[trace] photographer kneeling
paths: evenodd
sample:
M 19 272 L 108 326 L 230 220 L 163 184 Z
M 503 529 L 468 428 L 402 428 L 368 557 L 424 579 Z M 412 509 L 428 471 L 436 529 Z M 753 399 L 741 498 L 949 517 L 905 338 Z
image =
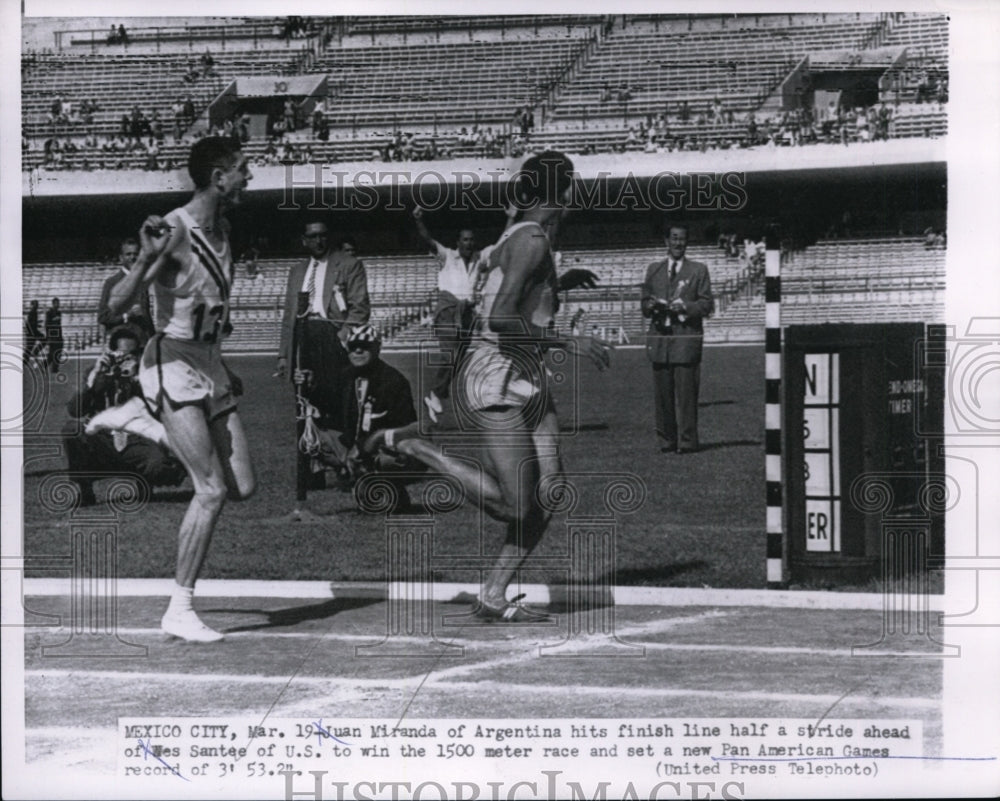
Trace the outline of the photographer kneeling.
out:
M 371 472 L 424 471 L 422 463 L 396 452 L 396 442 L 416 434 L 418 425 L 410 384 L 403 374 L 380 359 L 380 335 L 371 325 L 362 325 L 351 333 L 346 342 L 350 366 L 323 372 L 298 371 L 296 378 L 305 380 L 317 405 L 316 411 L 330 427 L 326 430 L 310 425 L 307 435 L 314 438 L 311 450 L 316 454 L 315 461 L 336 469 L 341 488 L 347 490 L 362 476 Z M 399 512 L 410 504 L 401 479 L 396 485 Z
M 165 437 L 162 425 L 152 418 L 142 403 L 138 379 L 138 341 L 132 328 L 120 327 L 111 332 L 108 347 L 87 376 L 85 387 L 67 403 L 67 412 L 74 420 L 67 423 L 63 431 L 68 463 L 68 475 L 79 486 L 81 505 L 96 504 L 92 483 L 103 474 L 110 476 L 116 473 L 140 475 L 152 486 L 175 486 L 182 483 L 187 473 L 183 466 L 164 445 Z M 113 409 L 127 412 L 118 416 L 131 432 L 141 431 L 143 435 L 94 425 L 96 416 L 105 419 L 110 415 L 100 413 Z M 80 420 L 88 424 L 81 430 Z

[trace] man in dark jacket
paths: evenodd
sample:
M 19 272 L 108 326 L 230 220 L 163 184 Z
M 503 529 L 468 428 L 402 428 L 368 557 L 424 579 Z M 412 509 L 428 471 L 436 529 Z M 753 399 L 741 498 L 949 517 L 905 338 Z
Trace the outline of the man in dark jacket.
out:
M 337 469 L 347 485 L 369 471 L 423 470 L 419 463 L 394 451 L 396 441 L 418 433 L 418 424 L 409 381 L 396 369 L 380 359 L 380 336 L 371 325 L 363 325 L 353 331 L 346 344 L 350 366 L 318 372 L 311 377 L 317 391 L 315 404 L 325 430 L 319 430 L 323 462 Z M 405 490 L 400 484 L 397 489 L 402 505 L 408 503 Z
M 29 305 L 29 309 L 25 317 L 24 326 L 25 343 L 24 348 L 24 358 L 26 363 L 34 359 L 44 346 L 45 338 L 44 333 L 41 329 L 39 318 L 39 300 L 32 300 Z
M 661 452 L 693 453 L 698 449 L 697 415 L 703 340 L 703 319 L 715 311 L 708 270 L 705 264 L 685 259 L 688 234 L 687 225 L 680 223 L 668 223 L 665 237 L 669 258 L 649 265 L 642 288 L 641 308 L 643 316 L 650 319 L 646 350 L 653 369 L 656 430 L 662 441 Z

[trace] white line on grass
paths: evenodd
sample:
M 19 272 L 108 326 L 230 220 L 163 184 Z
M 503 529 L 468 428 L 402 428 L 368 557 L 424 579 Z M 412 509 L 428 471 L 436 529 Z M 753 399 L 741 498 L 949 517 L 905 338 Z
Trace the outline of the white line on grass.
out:
M 494 691 L 500 697 L 509 696 L 511 691 L 547 694 L 599 695 L 619 700 L 623 697 L 696 697 L 700 698 L 789 703 L 831 704 L 839 700 L 841 705 L 856 704 L 862 705 L 869 713 L 873 704 L 878 706 L 933 710 L 941 708 L 941 700 L 921 698 L 906 698 L 860 694 L 844 699 L 832 694 L 814 695 L 787 693 L 774 693 L 758 691 L 708 690 L 673 688 L 598 686 L 532 685 L 492 681 L 475 682 L 446 682 L 436 687 L 475 689 L 479 693 Z
M 844 658 L 855 658 L 851 649 L 861 644 L 846 645 L 841 648 L 819 648 L 807 646 L 775 646 L 737 645 L 726 643 L 663 643 L 632 639 L 636 633 L 625 628 L 614 632 L 614 636 L 628 645 L 641 646 L 653 651 L 702 652 L 718 652 L 769 655 L 793 655 Z M 568 650 L 578 647 L 581 656 L 602 657 L 607 641 L 607 636 L 595 636 L 572 639 L 554 637 L 550 640 L 470 639 L 460 638 L 457 634 L 447 638 L 439 637 L 438 641 L 461 646 L 467 649 L 487 651 L 501 648 L 508 655 L 512 647 L 524 648 L 524 655 L 512 655 L 497 662 L 516 662 L 535 656 L 534 648 L 560 646 Z M 314 632 L 275 632 L 261 630 L 224 632 L 227 640 L 245 639 L 311 641 L 320 638 L 337 642 L 356 643 L 371 647 L 383 641 L 378 635 Z M 158 628 L 119 628 L 116 633 L 122 637 L 163 637 L 163 631 Z M 478 662 L 471 665 L 436 670 L 435 675 L 459 673 L 476 668 L 490 667 L 494 662 Z M 394 643 L 424 645 L 428 641 L 426 637 L 396 635 L 391 638 Z M 905 656 L 939 658 L 941 653 L 930 650 L 922 651 L 914 649 Z M 25 627 L 34 632 L 45 632 L 47 627 Z M 67 629 L 51 628 L 50 634 L 66 633 Z M 884 658 L 900 658 L 899 654 L 886 654 Z M 499 630 L 478 625 L 475 629 Z M 697 621 L 684 619 L 678 623 L 691 623 Z M 671 626 L 664 626 L 661 630 L 665 631 Z
M 725 606 L 836 610 L 925 609 L 936 612 L 944 611 L 944 596 L 899 595 L 878 593 L 841 593 L 837 592 L 663 587 L 616 587 L 611 589 L 615 605 L 623 606 Z M 196 597 L 223 597 L 319 599 L 350 598 L 387 598 L 389 594 L 386 583 L 369 582 L 278 581 L 209 579 L 197 582 Z M 118 598 L 170 596 L 174 582 L 169 579 L 118 579 L 115 586 Z M 67 578 L 27 578 L 23 581 L 25 597 L 48 596 L 71 596 L 71 580 Z M 568 597 L 569 588 L 559 585 L 524 584 L 519 587 L 529 604 L 546 604 Z M 435 581 L 431 586 L 431 600 L 445 602 L 478 595 L 479 585 Z

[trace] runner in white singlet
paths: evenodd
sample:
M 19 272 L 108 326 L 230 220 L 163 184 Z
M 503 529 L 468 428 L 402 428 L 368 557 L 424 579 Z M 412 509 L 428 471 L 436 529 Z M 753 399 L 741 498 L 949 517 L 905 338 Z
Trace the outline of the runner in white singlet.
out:
M 203 623 L 192 608 L 193 589 L 206 555 L 213 529 L 227 497 L 243 500 L 255 491 L 255 479 L 244 430 L 236 409 L 232 377 L 221 358 L 221 341 L 226 332 L 233 275 L 225 210 L 238 204 L 251 176 L 245 157 L 229 138 L 209 137 L 198 141 L 192 148 L 188 167 L 196 188 L 190 202 L 163 217 L 149 216 L 140 230 L 141 250 L 135 266 L 113 289 L 109 303 L 112 313 L 131 307 L 139 293 L 152 283 L 157 309 L 156 334 L 146 346 L 139 377 L 147 403 L 163 423 L 170 446 L 186 467 L 194 486 L 194 495 L 180 527 L 175 588 L 161 627 L 167 634 L 191 641 L 212 642 L 224 636 Z

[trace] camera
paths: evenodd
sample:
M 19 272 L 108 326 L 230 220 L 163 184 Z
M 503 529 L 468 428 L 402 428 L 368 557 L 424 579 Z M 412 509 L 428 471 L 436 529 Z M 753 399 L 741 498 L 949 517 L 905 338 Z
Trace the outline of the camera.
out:
M 111 352 L 111 358 L 108 370 L 109 374 L 116 378 L 133 378 L 137 376 L 138 370 L 138 361 L 134 354 L 118 351 Z
M 669 304 L 665 300 L 659 299 L 654 302 L 651 312 L 651 318 L 653 325 L 657 331 L 662 334 L 667 334 L 671 333 L 672 327 Z

